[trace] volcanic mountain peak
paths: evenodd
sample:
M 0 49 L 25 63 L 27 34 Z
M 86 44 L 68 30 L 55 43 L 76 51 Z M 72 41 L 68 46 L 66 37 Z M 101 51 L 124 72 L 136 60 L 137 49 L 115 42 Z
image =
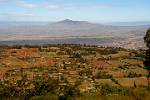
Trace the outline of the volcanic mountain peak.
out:
M 88 24 L 90 22 L 84 21 L 75 21 L 68 19 L 64 19 L 66 20 L 63 20 L 55 23 L 64 24 Z

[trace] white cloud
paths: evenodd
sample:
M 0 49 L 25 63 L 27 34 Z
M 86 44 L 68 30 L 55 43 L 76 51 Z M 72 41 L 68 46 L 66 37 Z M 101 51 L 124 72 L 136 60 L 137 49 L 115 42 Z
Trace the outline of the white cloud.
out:
M 0 0 L 0 4 L 3 4 L 8 2 L 10 0 Z
M 56 9 L 63 8 L 57 5 L 47 5 L 44 7 L 50 10 L 54 10 Z
M 34 8 L 38 6 L 35 4 L 29 3 L 22 0 L 17 0 L 16 3 L 17 6 L 27 8 Z
M 20 7 L 30 9 L 35 8 L 39 5 L 37 5 L 33 3 L 28 2 L 24 0 L 0 0 L 0 4 L 10 4 Z
M 32 13 L 20 13 L 10 12 L 8 13 L 0 13 L 1 18 L 2 17 L 6 17 L 6 18 L 10 17 L 14 18 L 25 17 L 35 17 L 36 15 Z
M 80 4 L 68 3 L 61 3 L 57 1 L 64 1 L 62 0 L 52 0 L 48 1 L 44 0 L 43 1 L 41 4 L 37 4 L 32 2 L 32 3 L 28 1 L 24 0 L 0 0 L 0 3 L 4 3 L 8 4 L 6 3 L 11 3 L 19 7 L 29 9 L 38 8 L 42 9 L 40 8 L 45 8 L 49 10 L 62 10 L 66 9 L 64 10 L 79 9 L 86 9 L 90 8 L 88 9 L 99 8 L 110 8 L 113 6 L 109 4 L 96 4 L 92 3 L 94 4 L 84 3 Z
M 79 10 L 86 9 L 84 10 L 89 9 L 110 9 L 114 7 L 113 5 L 109 4 L 52 4 L 48 3 L 50 4 L 41 5 L 41 7 L 43 7 L 49 10 L 60 10 L 58 11 L 67 10 Z
M 0 2 L 5 2 L 10 0 L 0 0 Z
M 34 13 L 27 13 L 29 12 L 21 13 L 12 12 L 8 12 L 6 13 L 0 13 L 0 18 L 1 20 L 14 21 L 19 21 L 30 20 L 34 20 L 39 19 L 37 20 L 41 19 L 40 20 L 45 17 Z
M 51 9 L 56 9 L 61 8 L 59 6 L 55 5 L 47 5 L 46 8 Z

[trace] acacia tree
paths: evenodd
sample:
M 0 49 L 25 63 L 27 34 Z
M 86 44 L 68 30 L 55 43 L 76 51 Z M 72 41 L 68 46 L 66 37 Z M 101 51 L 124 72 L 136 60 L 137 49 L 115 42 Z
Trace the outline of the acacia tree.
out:
M 145 67 L 148 71 L 149 73 L 147 79 L 148 77 L 149 86 L 150 84 L 150 28 L 149 28 L 146 33 L 145 37 L 144 38 L 144 43 L 145 41 L 146 45 L 148 48 L 146 51 L 146 55 L 144 63 Z

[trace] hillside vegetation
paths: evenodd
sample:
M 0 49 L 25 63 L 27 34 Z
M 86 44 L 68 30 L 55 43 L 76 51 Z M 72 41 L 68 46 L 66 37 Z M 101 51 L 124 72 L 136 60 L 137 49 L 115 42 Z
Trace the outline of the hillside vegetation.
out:
M 84 45 L 64 44 L 59 45 L 51 45 L 33 46 L 27 45 L 1 46 L 0 49 L 0 99 L 3 100 L 122 100 L 128 99 L 131 100 L 149 100 L 150 96 L 150 90 L 147 78 L 148 72 L 145 68 L 143 64 L 145 57 L 145 50 L 129 50 L 121 48 L 107 47 L 100 47 L 92 45 Z

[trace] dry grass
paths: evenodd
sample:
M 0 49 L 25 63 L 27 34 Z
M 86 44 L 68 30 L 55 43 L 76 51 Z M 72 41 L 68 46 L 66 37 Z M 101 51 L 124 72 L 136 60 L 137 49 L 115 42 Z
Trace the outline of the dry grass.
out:
M 146 77 L 141 77 L 137 78 L 116 78 L 116 79 L 121 86 L 126 87 L 135 87 L 136 84 L 137 87 L 144 86 L 148 86 L 148 82 Z

